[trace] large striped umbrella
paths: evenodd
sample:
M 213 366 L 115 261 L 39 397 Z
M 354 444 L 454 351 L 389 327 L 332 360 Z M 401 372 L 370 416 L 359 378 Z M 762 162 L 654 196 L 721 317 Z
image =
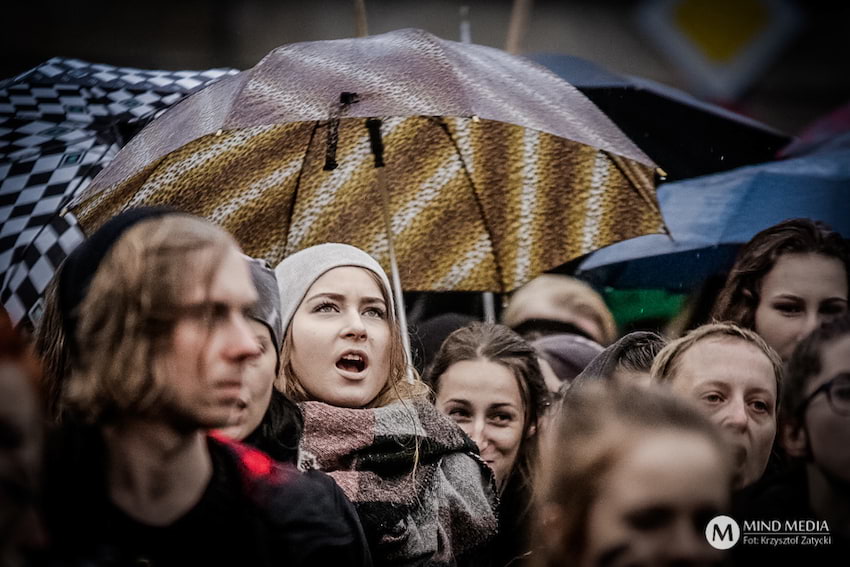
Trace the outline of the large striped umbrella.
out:
M 86 231 L 93 230 L 113 215 L 133 205 L 167 204 L 208 218 L 232 232 L 248 254 L 275 264 L 287 255 L 314 244 L 331 241 L 348 243 L 363 248 L 388 267 L 393 248 L 403 289 L 410 291 L 510 291 L 542 272 L 618 240 L 665 230 L 654 191 L 654 164 L 593 103 L 560 78 L 532 62 L 497 49 L 443 40 L 419 30 L 402 30 L 373 37 L 291 44 L 274 50 L 251 69 L 199 91 L 152 123 L 127 145 L 71 207 Z

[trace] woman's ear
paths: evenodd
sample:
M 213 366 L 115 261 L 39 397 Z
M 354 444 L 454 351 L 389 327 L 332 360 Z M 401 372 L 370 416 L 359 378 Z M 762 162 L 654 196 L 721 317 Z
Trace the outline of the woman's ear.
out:
M 780 442 L 788 454 L 793 457 L 800 458 L 805 458 L 808 454 L 808 443 L 807 434 L 802 422 L 795 422 L 783 424 L 780 429 Z

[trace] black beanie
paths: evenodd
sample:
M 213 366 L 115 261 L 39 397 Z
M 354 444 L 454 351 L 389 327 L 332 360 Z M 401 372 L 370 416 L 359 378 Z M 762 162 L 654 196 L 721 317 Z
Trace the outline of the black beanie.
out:
M 127 210 L 111 218 L 80 245 L 66 258 L 61 269 L 57 295 L 59 310 L 61 314 L 63 330 L 72 354 L 76 356 L 76 328 L 79 315 L 78 310 L 101 263 L 111 248 L 128 229 L 142 221 L 180 212 L 167 207 L 142 207 Z

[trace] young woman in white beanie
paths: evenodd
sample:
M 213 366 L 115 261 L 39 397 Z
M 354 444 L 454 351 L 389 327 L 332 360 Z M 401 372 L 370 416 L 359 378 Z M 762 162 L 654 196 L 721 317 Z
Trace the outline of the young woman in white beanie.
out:
M 316 467 L 331 474 L 354 503 L 363 524 L 376 565 L 437 565 L 480 564 L 496 531 L 495 494 L 491 473 L 478 455 L 475 445 L 453 422 L 438 412 L 428 399 L 428 389 L 420 380 L 409 381 L 412 371 L 404 349 L 387 276 L 379 264 L 362 250 L 348 245 L 331 243 L 307 248 L 288 257 L 276 267 L 284 332 L 278 388 L 300 404 L 304 417 L 304 433 L 301 444 L 302 458 L 312 458 Z

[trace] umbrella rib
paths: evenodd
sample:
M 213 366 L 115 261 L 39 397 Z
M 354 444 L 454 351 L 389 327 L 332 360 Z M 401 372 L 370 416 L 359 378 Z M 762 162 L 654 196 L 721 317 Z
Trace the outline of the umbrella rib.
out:
M 301 166 L 296 177 L 295 185 L 291 195 L 289 206 L 289 217 L 287 225 L 287 232 L 286 243 L 284 246 L 284 258 L 288 255 L 287 251 L 289 247 L 289 233 L 292 223 L 294 212 L 294 207 L 300 187 L 302 177 L 309 152 L 322 121 L 316 120 L 312 129 L 304 153 Z
M 465 161 L 459 145 L 451 133 L 445 121 L 439 116 L 429 118 L 438 124 L 451 142 L 455 149 L 461 164 L 462 169 L 467 178 L 471 188 L 475 203 L 491 244 L 494 258 L 494 264 L 500 288 L 500 293 L 505 293 L 505 282 L 501 267 L 496 256 L 494 233 L 491 227 L 484 207 L 476 186 Z

